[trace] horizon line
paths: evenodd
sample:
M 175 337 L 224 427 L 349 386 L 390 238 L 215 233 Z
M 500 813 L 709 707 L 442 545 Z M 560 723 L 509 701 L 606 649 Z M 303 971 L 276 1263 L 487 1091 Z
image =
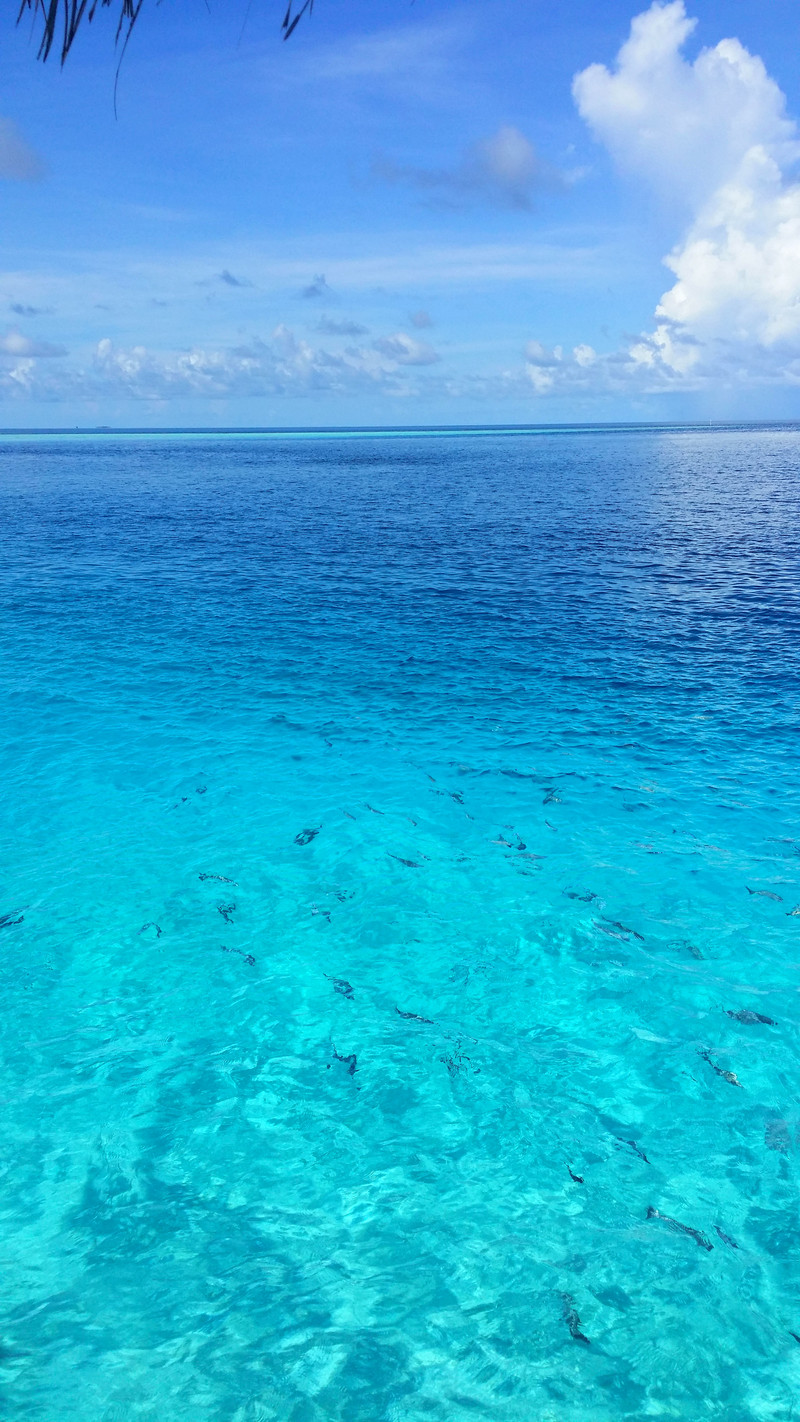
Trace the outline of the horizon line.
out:
M 460 435 L 464 436 L 602 432 L 766 430 L 800 428 L 800 417 L 793 419 L 753 420 L 587 421 L 546 422 L 527 424 L 499 423 L 462 424 L 274 426 L 96 426 L 0 427 L 0 438 L 83 437 L 141 437 L 145 436 L 210 438 L 217 437 L 354 437 L 391 436 L 395 437 Z

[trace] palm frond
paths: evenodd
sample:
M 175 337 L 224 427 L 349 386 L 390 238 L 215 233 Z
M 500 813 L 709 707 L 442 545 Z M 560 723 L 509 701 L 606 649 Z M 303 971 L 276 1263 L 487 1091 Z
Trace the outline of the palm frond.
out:
M 66 59 L 82 23 L 92 21 L 98 9 L 118 5 L 119 13 L 116 37 L 118 42 L 123 33 L 126 42 L 141 10 L 143 0 L 21 0 L 18 23 L 28 11 L 32 13 L 34 20 L 41 23 L 41 33 L 38 56 L 42 61 L 48 58 L 54 46 L 60 48 L 62 65 Z
M 118 11 L 117 42 L 123 37 L 123 50 L 142 9 L 143 0 L 20 0 L 18 23 L 28 11 L 41 26 L 38 57 L 44 61 L 49 57 L 53 48 L 60 49 L 61 63 L 65 62 L 82 24 L 92 22 L 98 9 L 115 7 Z M 288 39 L 305 13 L 313 10 L 314 0 L 288 0 L 288 7 L 282 24 L 283 38 Z

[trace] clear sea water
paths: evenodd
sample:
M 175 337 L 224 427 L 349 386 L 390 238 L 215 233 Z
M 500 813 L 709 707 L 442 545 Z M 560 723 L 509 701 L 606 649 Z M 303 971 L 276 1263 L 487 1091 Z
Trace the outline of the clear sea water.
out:
M 0 1387 L 5 1417 L 45 1422 L 602 1422 L 612 1419 L 789 1419 L 800 1414 L 800 1059 L 800 854 L 798 720 L 800 653 L 800 430 L 782 428 L 566 432 L 425 438 L 7 438 L 0 442 L 2 697 L 0 1152 Z

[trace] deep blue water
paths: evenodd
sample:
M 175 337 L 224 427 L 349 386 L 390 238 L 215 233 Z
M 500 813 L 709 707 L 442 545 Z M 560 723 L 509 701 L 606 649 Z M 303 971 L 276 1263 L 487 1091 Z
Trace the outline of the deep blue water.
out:
M 612 1419 L 789 1419 L 800 1414 L 800 1069 L 800 758 L 800 431 L 734 429 L 395 439 L 23 439 L 0 442 L 2 696 L 0 1154 L 0 1381 L 5 1416 L 47 1422 L 602 1422 Z

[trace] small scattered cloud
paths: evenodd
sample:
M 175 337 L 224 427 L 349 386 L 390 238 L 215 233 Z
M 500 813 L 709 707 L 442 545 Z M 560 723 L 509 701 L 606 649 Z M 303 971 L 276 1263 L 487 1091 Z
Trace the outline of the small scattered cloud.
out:
M 35 181 L 43 176 L 44 166 L 39 156 L 23 137 L 13 120 L 0 117 L 0 178 L 19 181 Z
M 67 353 L 64 347 L 41 341 L 37 341 L 25 336 L 18 329 L 10 329 L 0 340 L 0 355 L 16 358 L 45 358 L 65 356 Z
M 553 368 L 558 366 L 562 359 L 563 353 L 562 348 L 558 346 L 550 350 L 539 341 L 533 340 L 527 343 L 525 354 L 527 363 L 531 366 L 544 370 Z
M 550 349 L 538 340 L 532 340 L 526 346 L 526 378 L 533 391 L 539 395 L 554 392 L 562 393 L 565 388 L 579 388 L 587 383 L 586 379 L 580 380 L 598 361 L 597 352 L 587 344 L 577 345 L 567 354 L 560 345 Z
M 38 307 L 16 302 L 10 302 L 8 308 L 10 312 L 18 316 L 28 318 L 36 317 L 42 315 L 52 314 L 53 308 L 47 307 Z
M 330 298 L 333 294 L 327 282 L 324 274 L 319 274 L 314 276 L 313 280 L 301 290 L 302 297 L 306 299 L 318 299 L 327 297 Z
M 227 269 L 223 269 L 218 276 L 219 281 L 228 286 L 236 288 L 249 288 L 254 285 L 249 279 L 237 277 Z
M 336 320 L 324 316 L 317 324 L 316 329 L 321 334 L 350 337 L 354 338 L 368 334 L 368 328 L 350 320 Z
M 201 287 L 205 287 L 216 286 L 220 284 L 234 288 L 249 288 L 253 286 L 252 282 L 245 278 L 240 278 L 236 276 L 227 269 L 221 271 L 216 273 L 211 277 L 197 280 L 194 285 Z
M 421 309 L 410 314 L 409 319 L 411 325 L 418 329 L 426 329 L 432 327 L 434 323 L 430 315 L 427 310 Z
M 392 92 L 417 101 L 440 104 L 457 93 L 453 61 L 471 30 L 469 24 L 451 24 L 421 25 L 381 31 L 368 36 L 343 40 L 309 53 L 301 67 L 307 79 L 318 86 L 320 81 L 341 83 L 347 86 L 348 93 L 379 86 L 382 95 Z
M 508 125 L 498 129 L 496 133 L 472 146 L 457 165 L 451 168 L 431 169 L 399 164 L 387 158 L 375 160 L 372 171 L 375 176 L 388 182 L 407 185 L 427 194 L 430 200 L 449 207 L 461 207 L 480 203 L 530 211 L 535 197 L 541 191 L 565 185 L 565 177 L 540 159 L 533 145 L 518 128 Z
M 373 344 L 373 348 L 399 364 L 410 366 L 425 366 L 440 361 L 440 355 L 427 343 L 416 340 L 406 333 L 399 332 L 390 336 L 376 340 Z

